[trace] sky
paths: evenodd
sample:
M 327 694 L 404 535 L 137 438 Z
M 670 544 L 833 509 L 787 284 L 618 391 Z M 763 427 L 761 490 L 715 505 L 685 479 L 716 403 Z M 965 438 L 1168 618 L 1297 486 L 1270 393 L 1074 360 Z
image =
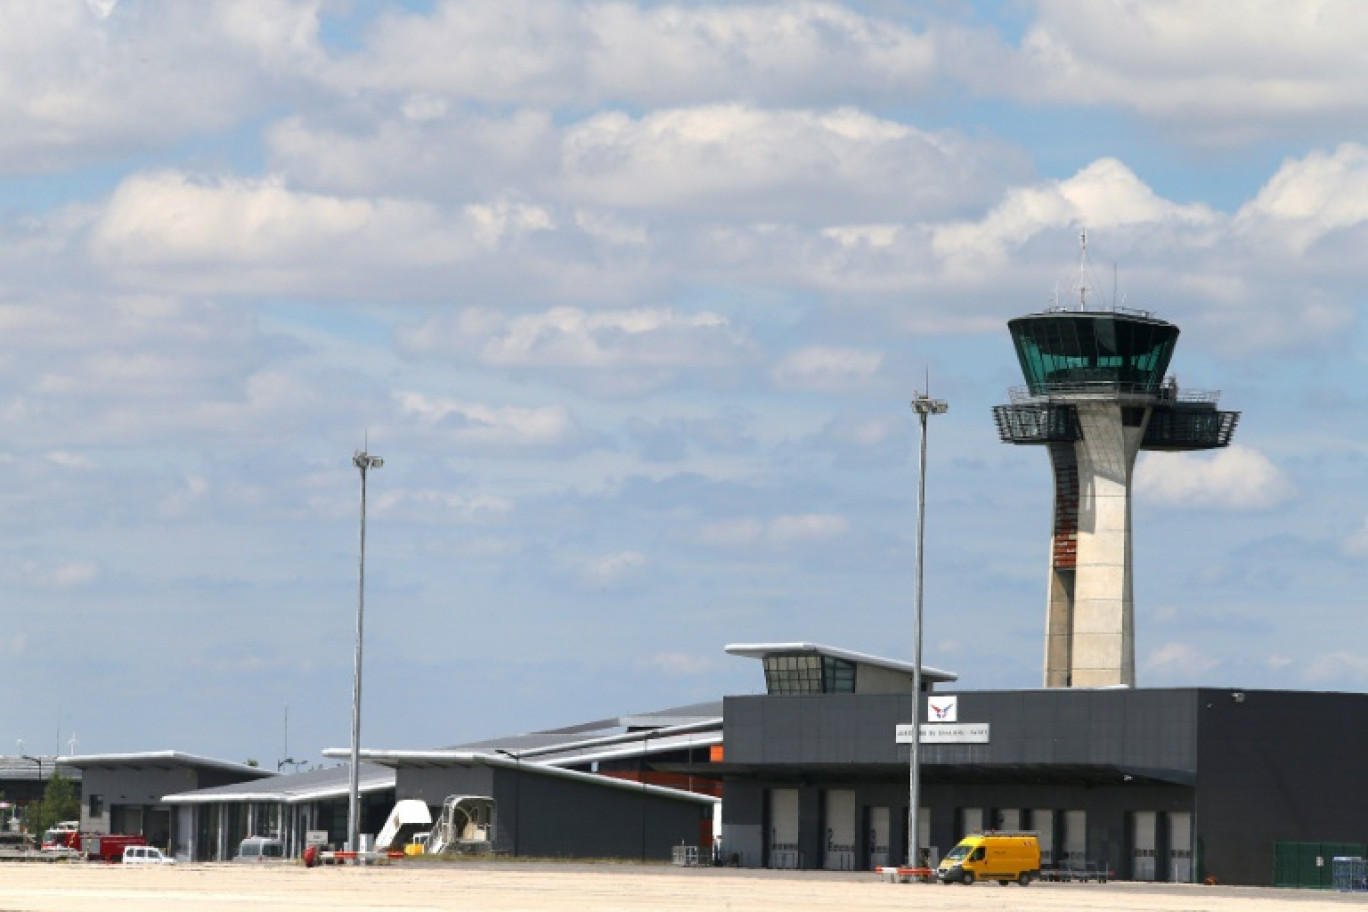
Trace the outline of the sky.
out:
M 1362 610 L 1368 571 L 1368 371 L 1362 297 L 1368 282 L 1368 5 L 1342 0 L 1145 0 L 658 2 L 619 0 L 7 0 L 0 12 L 0 646 L 9 681 L 0 732 L 42 754 L 174 750 L 271 767 L 349 745 L 361 506 L 358 448 L 385 460 L 367 476 L 363 747 L 433 747 L 763 690 L 758 662 L 725 654 L 727 643 L 814 642 L 906 661 L 912 657 L 918 427 L 908 401 L 927 389 L 950 406 L 928 426 L 923 658 L 973 690 L 1041 686 L 1052 477 L 1044 450 L 1000 444 L 990 414 L 1022 380 L 1005 322 L 1065 299 L 1079 283 L 1084 230 L 1091 300 L 1154 312 L 1183 330 L 1170 370 L 1185 389 L 1215 390 L 1242 417 L 1232 447 L 1194 454 L 1141 454 L 1132 502 L 1138 685 L 1363 691 L 1368 685 Z

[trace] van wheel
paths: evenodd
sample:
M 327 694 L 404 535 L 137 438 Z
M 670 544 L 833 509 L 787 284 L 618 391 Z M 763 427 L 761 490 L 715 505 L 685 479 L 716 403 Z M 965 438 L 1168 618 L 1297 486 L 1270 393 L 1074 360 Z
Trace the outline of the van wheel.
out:
M 961 878 L 961 883 L 967 886 L 972 885 L 975 881 L 975 874 L 971 871 L 963 871 Z
M 999 885 L 1004 886 L 1004 887 L 1009 885 L 1011 881 L 1007 880 L 998 880 Z
M 1023 872 L 1018 876 L 1017 882 L 1020 886 L 1025 887 L 1031 883 L 1032 879 L 1028 872 Z

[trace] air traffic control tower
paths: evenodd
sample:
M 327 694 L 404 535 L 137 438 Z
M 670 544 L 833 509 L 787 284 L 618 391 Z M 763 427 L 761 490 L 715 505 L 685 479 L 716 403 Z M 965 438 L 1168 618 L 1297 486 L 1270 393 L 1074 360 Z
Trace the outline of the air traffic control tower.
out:
M 1178 326 L 1130 309 L 1080 310 L 1055 309 L 1010 320 L 1008 324 L 1027 385 L 1010 390 L 1010 404 L 994 407 L 994 417 L 1003 443 L 1043 445 L 1049 453 L 1054 479 L 1054 505 L 1047 608 L 1044 686 L 1049 687 L 1135 686 L 1130 488 L 1138 450 L 1182 451 L 1226 447 L 1233 435 L 1240 413 L 1217 410 L 1218 393 L 1179 392 L 1175 380 L 1164 378 L 1179 335 Z

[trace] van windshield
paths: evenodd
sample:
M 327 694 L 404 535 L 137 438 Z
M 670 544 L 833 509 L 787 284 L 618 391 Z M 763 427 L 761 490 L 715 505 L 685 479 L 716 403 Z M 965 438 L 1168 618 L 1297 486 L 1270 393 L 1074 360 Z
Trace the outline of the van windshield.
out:
M 958 844 L 945 856 L 945 861 L 957 861 L 967 856 L 971 849 L 971 846 L 964 844 Z

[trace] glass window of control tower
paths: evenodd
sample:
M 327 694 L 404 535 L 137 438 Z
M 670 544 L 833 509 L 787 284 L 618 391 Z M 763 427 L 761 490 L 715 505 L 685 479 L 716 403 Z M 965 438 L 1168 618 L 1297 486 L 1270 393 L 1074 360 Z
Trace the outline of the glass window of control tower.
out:
M 1022 370 L 1032 393 L 1102 384 L 1151 393 L 1158 391 L 1176 345 L 1179 328 L 1165 322 L 1143 317 L 1105 313 L 1055 313 L 1034 315 L 1009 321 L 1009 326 Z

